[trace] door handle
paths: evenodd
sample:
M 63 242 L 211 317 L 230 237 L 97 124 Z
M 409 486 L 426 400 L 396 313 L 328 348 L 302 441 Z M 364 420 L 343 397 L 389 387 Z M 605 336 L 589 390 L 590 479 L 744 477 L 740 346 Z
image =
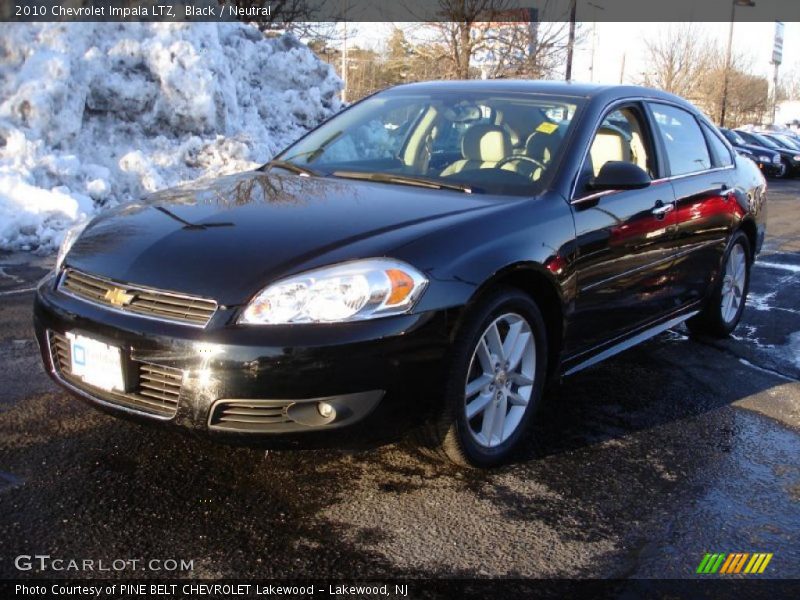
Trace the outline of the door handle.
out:
M 662 218 L 675 209 L 674 203 L 664 203 L 659 199 L 652 210 L 652 214 L 659 218 Z

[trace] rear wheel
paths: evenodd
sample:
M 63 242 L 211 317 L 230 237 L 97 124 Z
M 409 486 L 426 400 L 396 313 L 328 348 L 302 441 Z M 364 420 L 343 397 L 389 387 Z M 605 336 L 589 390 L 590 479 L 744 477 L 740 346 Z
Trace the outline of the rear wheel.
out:
M 686 322 L 691 332 L 719 337 L 727 337 L 737 326 L 743 312 L 749 287 L 751 259 L 750 246 L 747 236 L 739 230 L 732 238 L 725 255 L 722 269 L 708 303 L 698 315 Z
M 547 370 L 547 340 L 542 316 L 537 306 L 530 297 L 514 289 L 505 289 L 487 296 L 469 312 L 456 337 L 441 413 L 433 426 L 433 443 L 441 455 L 462 466 L 489 467 L 505 462 L 517 448 L 529 429 L 533 415 L 540 401 Z

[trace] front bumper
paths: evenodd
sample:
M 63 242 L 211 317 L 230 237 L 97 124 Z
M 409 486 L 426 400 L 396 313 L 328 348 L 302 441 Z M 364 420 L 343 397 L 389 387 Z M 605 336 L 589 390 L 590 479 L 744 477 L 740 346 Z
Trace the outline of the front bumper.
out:
M 768 177 L 773 177 L 778 176 L 784 167 L 781 163 L 765 162 L 760 161 L 757 163 L 763 174 Z
M 204 329 L 151 320 L 116 312 L 57 291 L 54 276 L 40 284 L 34 305 L 34 325 L 46 371 L 68 391 L 115 415 L 168 424 L 215 435 L 245 436 L 308 432 L 342 428 L 361 422 L 396 422 L 396 415 L 423 412 L 409 407 L 416 403 L 427 405 L 430 401 L 418 391 L 439 389 L 456 311 L 443 311 L 340 324 L 257 327 L 213 323 Z M 126 392 L 104 392 L 71 375 L 69 352 L 64 346 L 67 333 L 81 334 L 121 349 Z

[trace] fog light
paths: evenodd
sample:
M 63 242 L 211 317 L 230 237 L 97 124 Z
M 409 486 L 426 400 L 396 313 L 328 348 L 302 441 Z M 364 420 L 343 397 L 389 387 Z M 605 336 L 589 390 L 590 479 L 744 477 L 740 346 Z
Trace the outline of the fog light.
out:
M 325 402 L 319 402 L 317 405 L 317 409 L 319 413 L 322 417 L 327 419 L 334 415 L 334 410 L 333 406 Z

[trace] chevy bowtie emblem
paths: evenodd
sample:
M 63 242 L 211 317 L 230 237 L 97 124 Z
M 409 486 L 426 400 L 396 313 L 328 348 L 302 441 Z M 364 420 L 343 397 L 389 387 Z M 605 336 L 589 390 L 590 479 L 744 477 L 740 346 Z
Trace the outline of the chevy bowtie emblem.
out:
M 113 305 L 120 307 L 128 305 L 134 300 L 135 296 L 132 294 L 128 294 L 124 289 L 116 288 L 111 288 L 105 292 L 104 298 Z

